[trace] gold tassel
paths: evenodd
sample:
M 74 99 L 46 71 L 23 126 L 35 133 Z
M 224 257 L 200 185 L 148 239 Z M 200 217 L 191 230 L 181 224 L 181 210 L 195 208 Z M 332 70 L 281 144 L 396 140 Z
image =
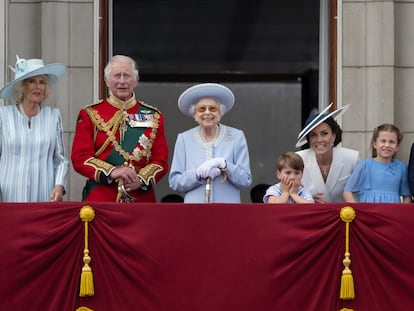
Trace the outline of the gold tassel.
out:
M 352 272 L 349 267 L 351 263 L 349 248 L 349 226 L 350 224 L 356 216 L 355 210 L 351 206 L 346 206 L 341 209 L 340 213 L 340 217 L 346 224 L 346 246 L 345 253 L 343 261 L 344 269 L 342 272 L 340 292 L 340 299 L 347 300 L 351 300 L 355 298 L 354 283 Z
M 84 254 L 83 259 L 84 265 L 81 272 L 80 289 L 79 296 L 81 297 L 94 296 L 94 289 L 92 269 L 89 265 L 91 258 L 89 255 L 88 242 L 88 223 L 94 219 L 95 213 L 94 209 L 90 206 L 86 205 L 81 208 L 80 213 L 80 219 L 84 222 L 85 230 L 85 239 Z
M 343 308 L 339 311 L 353 311 L 353 309 Z
M 78 308 L 77 307 L 76 311 L 92 311 L 94 310 L 83 306 Z

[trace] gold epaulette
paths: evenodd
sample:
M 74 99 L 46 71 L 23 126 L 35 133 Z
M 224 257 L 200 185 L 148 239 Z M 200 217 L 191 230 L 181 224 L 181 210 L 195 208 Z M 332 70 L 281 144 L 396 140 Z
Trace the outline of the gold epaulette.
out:
M 85 107 L 84 105 L 84 109 L 85 109 L 92 106 L 102 103 L 104 100 L 105 99 L 100 99 L 94 103 L 86 105 Z
M 159 113 L 161 113 L 161 111 L 156 107 L 150 104 L 148 104 L 142 101 L 138 101 L 140 104 L 144 106 L 152 109 L 158 112 Z

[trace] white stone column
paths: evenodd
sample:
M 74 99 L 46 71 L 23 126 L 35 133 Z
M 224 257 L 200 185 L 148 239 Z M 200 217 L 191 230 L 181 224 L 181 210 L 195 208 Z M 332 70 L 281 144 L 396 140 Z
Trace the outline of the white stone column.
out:
M 362 158 L 371 156 L 371 150 L 370 143 L 373 129 L 380 124 L 387 122 L 394 123 L 394 67 L 394 1 L 348 1 L 344 0 L 342 4 L 343 54 L 343 86 L 342 95 L 343 105 L 351 104 L 351 109 L 343 116 L 344 145 L 359 150 Z
M 6 57 L 6 46 L 7 34 L 6 30 L 7 26 L 7 13 L 6 15 L 7 5 L 6 0 L 0 0 L 0 21 L 4 21 L 0 23 L 0 73 L 1 71 L 0 78 L 0 84 L 1 86 L 5 85 L 6 81 L 7 66 Z
M 404 137 L 403 142 L 398 153 L 398 157 L 405 160 L 408 160 L 411 145 L 414 140 L 414 1 L 405 1 L 403 2 L 395 1 L 395 33 L 396 35 L 395 42 L 395 104 L 396 108 L 395 119 L 396 124 L 404 131 Z

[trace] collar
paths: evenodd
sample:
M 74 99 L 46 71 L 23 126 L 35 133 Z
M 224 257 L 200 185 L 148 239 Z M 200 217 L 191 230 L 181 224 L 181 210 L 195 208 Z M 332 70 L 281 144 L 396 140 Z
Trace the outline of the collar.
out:
M 118 109 L 128 110 L 129 109 L 136 105 L 135 93 L 132 94 L 131 99 L 130 97 L 127 101 L 123 101 L 116 97 L 111 93 L 108 98 L 108 102 L 113 106 Z
M 230 138 L 231 134 L 227 133 L 227 127 L 224 125 L 219 123 L 218 126 L 218 132 L 216 136 L 213 140 L 206 142 L 203 137 L 201 133 L 201 127 L 199 126 L 195 128 L 194 135 L 196 142 L 203 148 L 207 150 L 207 157 L 205 158 L 209 159 L 212 157 L 212 153 L 213 147 L 217 147 L 222 142 L 225 137 L 225 136 Z

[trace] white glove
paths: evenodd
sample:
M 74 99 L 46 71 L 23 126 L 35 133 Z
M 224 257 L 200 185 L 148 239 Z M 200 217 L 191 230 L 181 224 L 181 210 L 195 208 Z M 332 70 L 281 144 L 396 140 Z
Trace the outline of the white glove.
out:
M 222 175 L 221 174 L 221 170 L 218 168 L 213 168 L 209 171 L 208 176 L 208 177 L 212 179 L 212 180 L 218 176 Z
M 220 169 L 224 169 L 227 168 L 227 164 L 225 159 L 220 157 L 216 158 L 214 158 L 210 160 L 207 160 L 211 162 L 213 167 L 216 167 Z
M 208 160 L 201 164 L 197 169 L 196 173 L 198 178 L 203 178 L 212 177 L 208 175 L 211 173 L 210 172 L 213 168 L 222 169 L 226 168 L 226 162 L 224 158 L 215 158 Z

